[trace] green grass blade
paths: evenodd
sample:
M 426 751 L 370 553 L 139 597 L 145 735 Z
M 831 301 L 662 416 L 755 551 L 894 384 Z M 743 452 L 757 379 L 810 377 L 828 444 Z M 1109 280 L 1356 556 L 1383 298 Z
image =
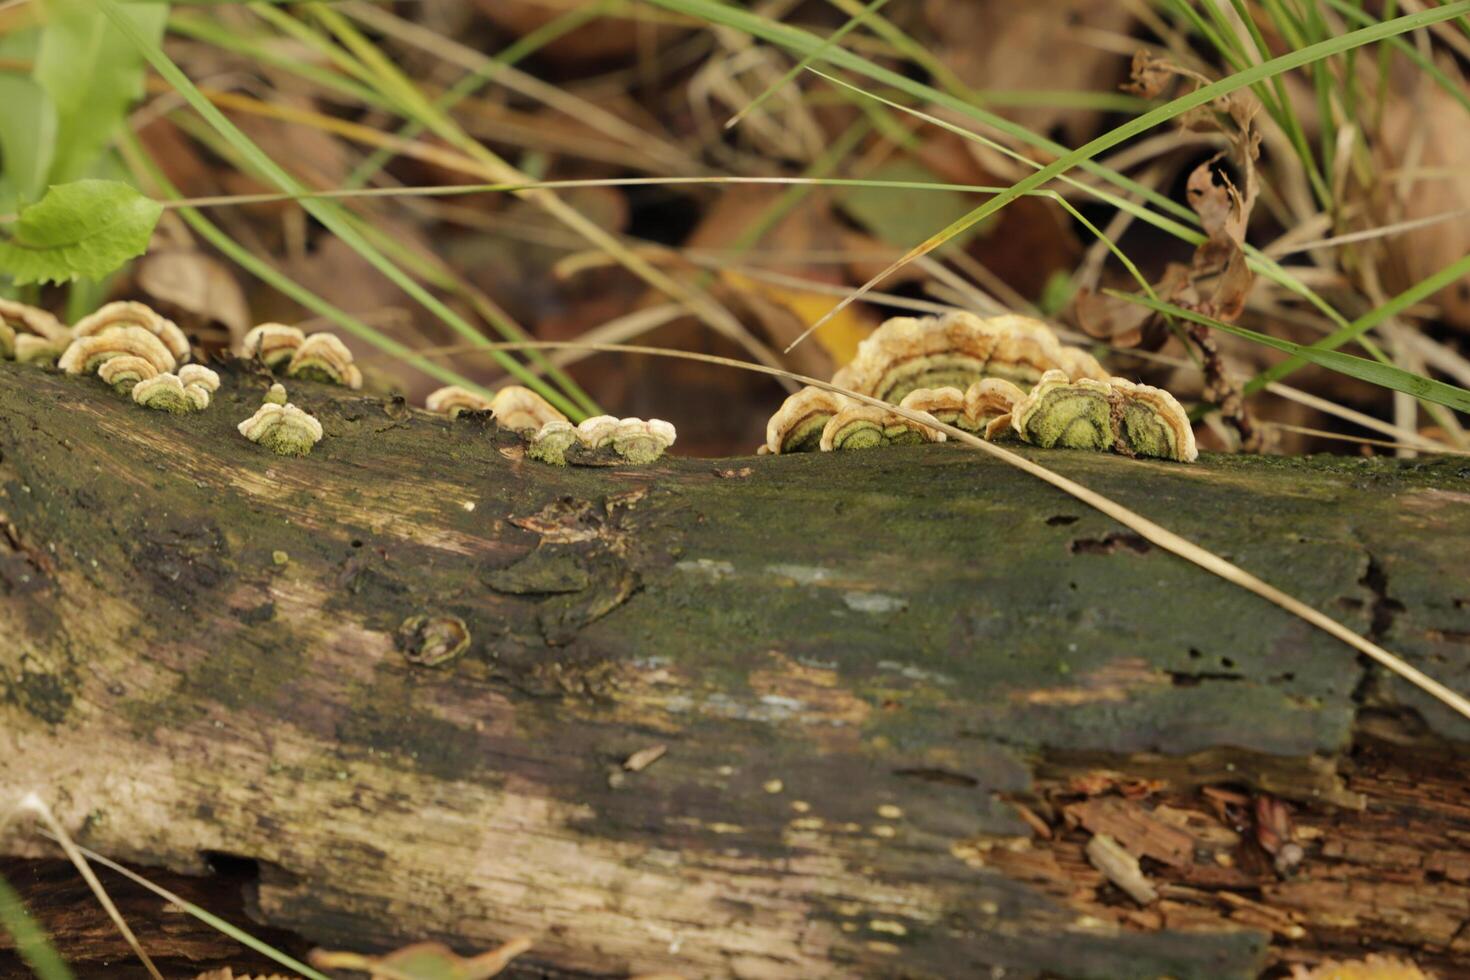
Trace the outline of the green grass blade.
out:
M 15 950 L 40 980 L 73 980 L 73 975 L 49 941 L 44 931 L 28 913 L 20 896 L 4 878 L 0 876 L 0 928 L 12 938 Z
M 1305 350 L 1318 351 L 1330 351 L 1359 337 L 1399 313 L 1470 274 L 1470 255 L 1467 255 L 1402 292 L 1385 303 L 1361 316 Z M 1280 380 L 1304 365 L 1310 358 L 1303 355 L 1288 359 L 1261 372 L 1245 386 L 1246 393 L 1253 392 L 1272 382 Z
M 216 108 L 162 49 L 141 34 L 121 11 L 117 0 L 97 0 L 98 5 L 117 30 L 138 46 L 150 63 L 211 126 L 222 135 L 241 156 L 283 190 L 299 194 L 304 188 Z M 488 340 L 467 321 L 405 273 L 367 240 L 338 209 L 321 200 L 305 199 L 302 206 L 366 260 L 458 334 L 474 342 L 484 343 Z M 568 414 L 575 416 L 582 414 L 570 400 L 505 352 L 495 351 L 494 356 L 509 372 Z M 376 330 L 361 324 L 373 335 L 382 339 Z
M 1296 358 L 1372 384 L 1409 394 L 1424 401 L 1433 402 L 1460 411 L 1470 412 L 1470 392 L 1465 389 L 1414 374 L 1392 365 L 1314 346 L 1301 345 L 1239 326 L 1223 322 L 1176 305 L 1114 290 L 1104 290 L 1107 294 L 1145 307 L 1160 313 L 1175 316 L 1291 354 Z
M 1470 0 L 1462 1 L 1374 25 L 1291 52 L 1199 88 L 1119 126 L 1018 181 L 1011 188 L 942 229 L 839 302 L 790 346 L 801 340 L 897 270 L 1000 210 L 1018 197 L 1120 143 L 1216 99 L 1288 71 L 1368 43 L 1470 12 Z M 697 0 L 652 0 L 661 3 L 693 3 Z

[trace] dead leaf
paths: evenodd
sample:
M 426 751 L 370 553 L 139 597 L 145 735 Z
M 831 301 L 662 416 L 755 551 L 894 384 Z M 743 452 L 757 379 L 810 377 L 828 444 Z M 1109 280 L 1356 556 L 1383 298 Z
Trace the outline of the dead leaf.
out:
M 498 975 L 515 958 L 531 948 L 531 941 L 521 936 L 496 949 L 470 958 L 463 958 L 439 942 L 427 942 L 411 945 L 381 957 L 361 955 L 356 953 L 313 950 L 309 957 L 311 964 L 321 969 L 341 969 L 368 972 L 374 980 L 484 980 Z
M 252 324 L 248 307 L 241 287 L 227 267 L 207 254 L 191 249 L 175 249 L 150 253 L 138 266 L 137 285 L 169 313 L 183 312 L 200 323 L 218 322 L 228 330 L 230 347 L 237 347 Z

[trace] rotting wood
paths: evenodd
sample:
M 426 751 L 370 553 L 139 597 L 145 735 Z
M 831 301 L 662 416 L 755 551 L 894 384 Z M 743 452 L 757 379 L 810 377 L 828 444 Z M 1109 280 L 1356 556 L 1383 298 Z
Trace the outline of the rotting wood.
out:
M 210 410 L 179 418 L 141 411 L 97 383 L 0 364 L 0 799 L 39 787 L 80 842 L 125 860 L 202 873 L 209 853 L 257 861 L 262 917 L 338 948 L 429 938 L 482 949 L 521 933 L 536 937 L 525 962 L 572 972 L 805 977 L 872 974 L 1247 977 L 1276 955 L 1270 914 L 1222 899 L 1213 909 L 1169 895 L 1145 909 L 1109 894 L 1080 852 L 1087 840 L 1041 800 L 1064 776 L 1116 770 L 1113 794 L 1156 784 L 1171 807 L 1187 809 L 1196 787 L 1221 783 L 1294 801 L 1298 834 L 1337 819 L 1368 820 L 1383 785 L 1355 785 L 1348 748 L 1363 705 L 1418 720 L 1427 739 L 1466 739 L 1464 722 L 1286 613 L 1153 548 L 1128 546 L 1122 529 L 1047 486 L 957 446 L 725 461 L 667 459 L 650 468 L 560 469 L 526 461 L 522 445 L 474 416 L 450 421 L 299 381 L 291 397 L 322 420 L 327 436 L 306 459 L 275 458 L 236 434 L 269 383 L 231 369 Z M 1463 691 L 1470 683 L 1470 594 L 1462 595 L 1470 522 L 1464 463 L 1214 458 L 1193 466 L 1027 451 L 1328 610 Z M 1148 866 L 1160 884 L 1258 897 L 1308 930 L 1297 951 L 1332 931 L 1363 877 L 1322 872 L 1362 860 L 1308 835 L 1300 873 L 1281 880 L 1247 833 L 1223 865 L 1209 845 L 1186 867 Z M 1378 873 L 1372 907 L 1419 910 L 1425 925 L 1382 927 L 1382 938 L 1440 960 L 1463 941 L 1467 823 L 1437 809 L 1436 821 L 1408 842 L 1425 874 L 1417 886 Z M 471 634 L 469 651 L 438 667 L 411 662 L 397 636 L 411 616 L 458 617 Z M 1433 828 L 1465 835 L 1430 872 Z M 654 743 L 669 747 L 656 766 L 630 773 L 623 762 Z M 1013 799 L 1049 822 L 1057 839 L 1035 840 Z M 37 839 L 10 835 L 11 853 L 45 853 Z

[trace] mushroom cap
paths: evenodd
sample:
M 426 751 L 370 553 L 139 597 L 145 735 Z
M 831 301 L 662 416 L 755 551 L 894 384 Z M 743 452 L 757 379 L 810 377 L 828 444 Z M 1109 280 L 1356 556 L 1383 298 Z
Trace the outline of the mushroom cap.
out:
M 263 403 L 271 403 L 281 405 L 286 404 L 288 400 L 286 388 L 278 382 L 271 385 L 263 399 Z
M 315 443 L 322 439 L 324 433 L 319 421 L 309 414 L 289 403 L 282 405 L 266 402 L 249 418 L 238 424 L 237 429 L 243 436 L 281 455 L 305 455 Z
M 1120 438 L 1134 454 L 1192 462 L 1198 459 L 1197 444 L 1187 412 L 1174 396 L 1166 390 L 1132 382 L 1122 378 L 1114 378 L 1110 384 L 1121 397 L 1124 409 L 1118 423 Z
M 16 301 L 0 298 L 0 326 L 7 327 L 13 335 L 22 334 L 30 334 L 55 343 L 65 343 L 71 339 L 71 331 L 58 319 L 46 310 Z
M 870 448 L 898 443 L 941 442 L 947 440 L 944 433 L 930 426 L 908 419 L 889 410 L 864 404 L 857 404 L 844 409 L 831 417 L 823 430 L 820 444 L 821 452 Z
M 191 403 L 194 410 L 201 411 L 207 409 L 211 401 L 212 393 L 210 389 L 198 384 L 185 384 L 184 393 Z
M 133 355 L 123 355 L 107 359 L 97 367 L 97 376 L 106 383 L 115 387 L 124 393 L 130 394 L 136 384 L 156 377 L 160 375 L 154 364 L 145 358 Z
M 554 465 L 566 465 L 566 451 L 579 442 L 579 431 L 566 420 L 551 420 L 544 424 L 531 439 L 531 443 L 528 453 L 533 459 Z
M 201 387 L 211 394 L 219 389 L 221 380 L 217 372 L 202 365 L 196 364 L 187 364 L 178 369 L 177 374 L 184 385 L 188 386 L 192 385 Z
M 286 375 L 340 385 L 354 389 L 360 388 L 363 380 L 360 370 L 355 366 L 352 352 L 340 338 L 330 332 L 319 332 L 306 337 L 295 349 L 285 369 Z
M 577 427 L 578 439 L 584 447 L 594 450 L 610 444 L 617 433 L 620 422 L 616 417 L 604 415 L 590 417 L 582 421 Z
M 457 385 L 449 385 L 435 390 L 426 397 L 425 406 L 429 411 L 448 415 L 453 417 L 464 411 L 485 411 L 491 408 L 491 400 Z
M 99 333 L 76 337 L 68 346 L 59 359 L 58 366 L 68 374 L 78 374 L 91 372 L 107 359 L 125 355 L 142 357 L 150 362 L 158 374 L 173 372 L 177 362 L 171 351 L 158 336 L 142 326 L 114 326 Z
M 676 435 L 673 425 L 663 420 L 645 420 L 633 418 L 619 420 L 612 442 L 615 452 L 620 456 L 635 464 L 648 464 L 658 459 L 675 440 Z
M 182 414 L 193 410 L 195 406 L 193 400 L 187 395 L 183 384 L 177 375 L 164 373 L 140 381 L 133 386 L 131 394 L 134 402 L 145 407 L 177 414 Z
M 963 417 L 966 407 L 965 393 L 957 388 L 947 386 L 939 388 L 918 388 L 908 393 L 899 404 L 904 408 L 919 412 L 924 412 L 941 421 L 953 424 L 958 424 L 965 421 Z
M 248 358 L 257 357 L 272 369 L 288 361 L 305 340 L 305 333 L 296 327 L 272 322 L 257 325 L 247 332 L 241 343 L 241 356 Z
M 138 302 L 113 302 L 105 305 L 76 323 L 72 330 L 72 337 L 76 339 L 99 335 L 122 328 L 137 327 L 145 329 L 161 340 L 179 364 L 190 358 L 189 342 L 182 330 L 172 321 L 164 317 L 145 304 Z
M 14 336 L 12 352 L 16 361 L 20 363 L 55 363 L 67 346 L 66 340 L 55 341 L 31 334 L 22 333 Z
M 889 319 L 860 343 L 855 360 L 834 375 L 833 384 L 895 403 L 917 388 L 953 387 L 963 391 L 972 383 L 988 376 L 1032 384 L 1049 369 L 1064 369 L 1071 375 L 1106 378 L 1106 373 L 1086 351 L 1069 352 L 1042 321 L 1012 314 L 985 319 L 962 310 L 923 318 L 902 317 Z
M 765 448 L 772 454 L 812 451 L 818 450 L 822 430 L 831 416 L 853 404 L 852 400 L 842 394 L 811 386 L 807 386 L 788 396 L 768 421 Z
M 966 427 L 976 431 L 987 429 L 990 422 L 1003 415 L 1009 415 L 1016 404 L 1025 397 L 1026 392 L 1012 382 L 998 378 L 984 378 L 972 384 L 965 392 L 965 409 Z
M 549 421 L 567 421 L 566 417 L 540 395 L 528 388 L 512 385 L 501 389 L 492 400 L 490 407 L 498 427 L 517 432 L 537 432 Z
M 1112 418 L 1115 393 L 1109 382 L 1085 378 L 1074 382 L 1060 369 L 1048 371 L 1026 396 L 1014 408 L 1011 414 L 1012 426 L 1023 441 L 1046 448 L 1059 447 L 1082 449 L 1111 450 L 1115 444 Z

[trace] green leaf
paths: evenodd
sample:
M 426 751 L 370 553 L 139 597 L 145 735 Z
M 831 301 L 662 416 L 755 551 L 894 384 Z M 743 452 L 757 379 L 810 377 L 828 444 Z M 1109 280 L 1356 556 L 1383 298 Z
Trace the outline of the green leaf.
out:
M 16 285 L 51 282 L 64 283 L 80 278 L 99 279 L 115 271 L 128 260 L 146 252 L 154 228 L 162 213 L 162 206 L 126 184 L 113 181 L 87 180 L 51 187 L 41 201 L 22 210 L 12 238 L 0 241 L 0 273 L 11 276 Z
M 1194 322 L 1280 350 L 1327 369 L 1383 387 L 1409 394 L 1419 399 L 1436 403 L 1461 411 L 1470 411 L 1470 392 L 1462 388 L 1417 375 L 1392 365 L 1325 349 L 1298 344 L 1221 321 L 1175 305 L 1113 290 L 1103 290 L 1108 294 L 1156 311 Z
M 55 104 L 57 119 L 55 155 L 50 175 L 51 182 L 63 182 L 94 175 L 92 167 L 124 121 L 131 106 L 144 95 L 145 59 L 128 38 L 114 29 L 93 0 L 43 0 L 47 18 L 37 56 L 33 76 Z M 168 13 L 167 3 L 136 5 L 130 3 L 123 14 L 144 36 L 161 40 Z
M 13 213 L 22 202 L 35 200 L 44 190 L 53 158 L 57 127 L 57 114 L 51 98 L 33 79 L 18 74 L 0 73 L 0 160 L 0 212 Z M 38 30 L 27 30 L 0 38 L 0 58 L 34 59 L 40 35 Z

